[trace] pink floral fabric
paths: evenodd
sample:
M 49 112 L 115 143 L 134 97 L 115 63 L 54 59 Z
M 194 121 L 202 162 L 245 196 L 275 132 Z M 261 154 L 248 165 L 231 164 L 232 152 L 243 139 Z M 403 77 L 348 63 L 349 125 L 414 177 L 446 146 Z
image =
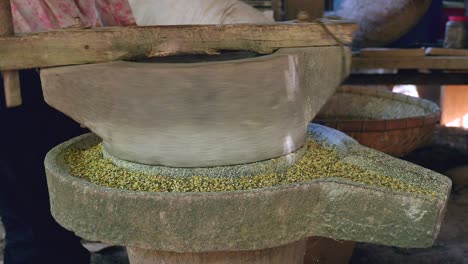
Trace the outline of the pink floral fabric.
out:
M 44 31 L 81 25 L 83 27 L 116 26 L 134 25 L 135 21 L 129 4 L 127 0 L 11 0 L 12 11 L 15 31 L 17 33 L 24 33 Z

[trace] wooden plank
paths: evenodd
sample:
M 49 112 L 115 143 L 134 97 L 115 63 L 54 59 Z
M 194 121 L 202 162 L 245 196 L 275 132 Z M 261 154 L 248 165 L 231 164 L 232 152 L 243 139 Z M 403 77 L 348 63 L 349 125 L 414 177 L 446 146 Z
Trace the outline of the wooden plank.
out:
M 432 48 L 432 47 L 426 49 L 426 55 L 431 56 L 468 56 L 468 49 L 456 49 L 436 48 Z
M 293 24 L 282 23 L 263 25 L 244 24 L 240 25 L 193 25 L 171 26 L 135 27 L 116 27 L 93 29 L 75 29 L 46 32 L 13 37 L 0 38 L 0 70 L 6 70 L 79 64 L 93 63 L 147 57 L 158 57 L 183 54 L 215 54 L 223 50 L 245 50 L 252 51 L 262 54 L 269 54 L 280 48 L 340 45 L 335 38 L 344 44 L 352 42 L 352 36 L 357 27 L 354 23 L 344 22 L 338 23 L 309 23 Z
M 19 72 L 17 71 L 5 71 L 1 73 L 3 78 L 5 98 L 6 98 L 6 107 L 13 107 L 20 106 L 22 103 L 21 91 L 20 89 Z M 14 34 L 13 22 L 11 9 L 10 0 L 0 0 L 0 36 L 6 36 Z
M 345 84 L 352 85 L 395 85 L 399 84 L 430 85 L 446 85 L 450 84 L 461 85 L 463 84 L 468 85 L 468 74 L 464 73 L 443 73 L 439 72 L 427 74 L 414 72 L 412 73 L 384 74 L 352 74 L 346 79 Z
M 370 58 L 360 57 L 353 57 L 352 62 L 352 70 L 375 69 L 426 69 L 449 70 L 464 70 L 468 69 L 468 57 L 462 56 L 433 56 L 431 57 L 428 56 L 424 57 L 380 57 L 378 58 L 374 57 Z
M 425 56 L 425 50 L 423 49 L 401 49 L 381 48 L 366 48 L 361 50 L 359 54 L 360 57 L 416 57 L 421 57 Z

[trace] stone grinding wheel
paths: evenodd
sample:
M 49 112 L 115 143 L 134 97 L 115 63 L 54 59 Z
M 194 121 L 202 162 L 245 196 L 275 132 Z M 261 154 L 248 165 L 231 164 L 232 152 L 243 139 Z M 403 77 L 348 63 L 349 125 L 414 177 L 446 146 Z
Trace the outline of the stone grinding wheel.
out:
M 305 144 L 308 124 L 348 74 L 350 55 L 349 49 L 338 46 L 281 49 L 270 55 L 244 59 L 211 62 L 183 63 L 115 62 L 44 69 L 40 72 L 46 102 L 90 129 L 103 139 L 106 152 L 121 159 L 143 164 L 176 167 L 206 167 L 249 163 L 283 156 L 296 150 Z
M 340 8 L 336 14 L 345 19 L 356 22 L 360 27 L 354 38 L 353 46 L 356 48 L 373 47 L 383 46 L 389 44 L 405 34 L 414 26 L 415 26 L 431 5 L 432 0 L 393 0 L 389 1 L 385 0 L 344 0 Z
M 404 247 L 431 247 L 439 231 L 451 186 L 449 178 L 423 168 L 359 145 L 356 141 L 338 131 L 317 125 L 312 125 L 310 139 L 324 144 L 336 150 L 341 161 L 353 164 L 367 171 L 378 171 L 390 177 L 421 185 L 434 191 L 434 196 L 392 190 L 333 177 L 260 189 L 206 193 L 158 193 L 130 191 L 99 186 L 70 174 L 64 159 L 65 152 L 71 148 L 88 148 L 101 140 L 94 135 L 89 134 L 71 140 L 60 145 L 49 152 L 45 161 L 52 215 L 64 227 L 87 239 L 128 246 L 132 263 L 301 263 L 305 248 L 304 239 L 311 236 L 318 236 Z M 229 262 L 231 256 L 237 261 Z

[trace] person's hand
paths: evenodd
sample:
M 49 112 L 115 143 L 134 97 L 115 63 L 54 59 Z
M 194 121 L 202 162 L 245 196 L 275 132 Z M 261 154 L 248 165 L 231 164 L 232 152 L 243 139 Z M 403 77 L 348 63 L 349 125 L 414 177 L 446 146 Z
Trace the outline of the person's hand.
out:
M 128 0 L 137 24 L 141 26 L 156 25 L 170 25 L 193 24 L 226 24 L 249 23 L 256 23 L 260 24 L 273 22 L 273 18 L 267 18 L 264 14 L 245 3 L 239 0 L 148 0 Z

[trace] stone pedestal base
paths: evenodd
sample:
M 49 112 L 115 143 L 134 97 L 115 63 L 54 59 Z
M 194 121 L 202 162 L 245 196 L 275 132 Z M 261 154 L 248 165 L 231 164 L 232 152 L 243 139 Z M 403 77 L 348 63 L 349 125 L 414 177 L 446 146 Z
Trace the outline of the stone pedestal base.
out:
M 131 264 L 286 264 L 303 264 L 306 247 L 306 239 L 283 246 L 274 248 L 260 250 L 250 251 L 213 252 L 193 253 L 180 253 L 160 251 L 127 247 L 128 253 Z
M 349 263 L 353 253 L 356 242 L 352 241 L 341 241 L 328 238 L 320 237 L 310 237 L 307 241 L 306 252 L 304 260 L 304 264 L 313 264 L 317 263 L 328 264 L 344 264 Z

